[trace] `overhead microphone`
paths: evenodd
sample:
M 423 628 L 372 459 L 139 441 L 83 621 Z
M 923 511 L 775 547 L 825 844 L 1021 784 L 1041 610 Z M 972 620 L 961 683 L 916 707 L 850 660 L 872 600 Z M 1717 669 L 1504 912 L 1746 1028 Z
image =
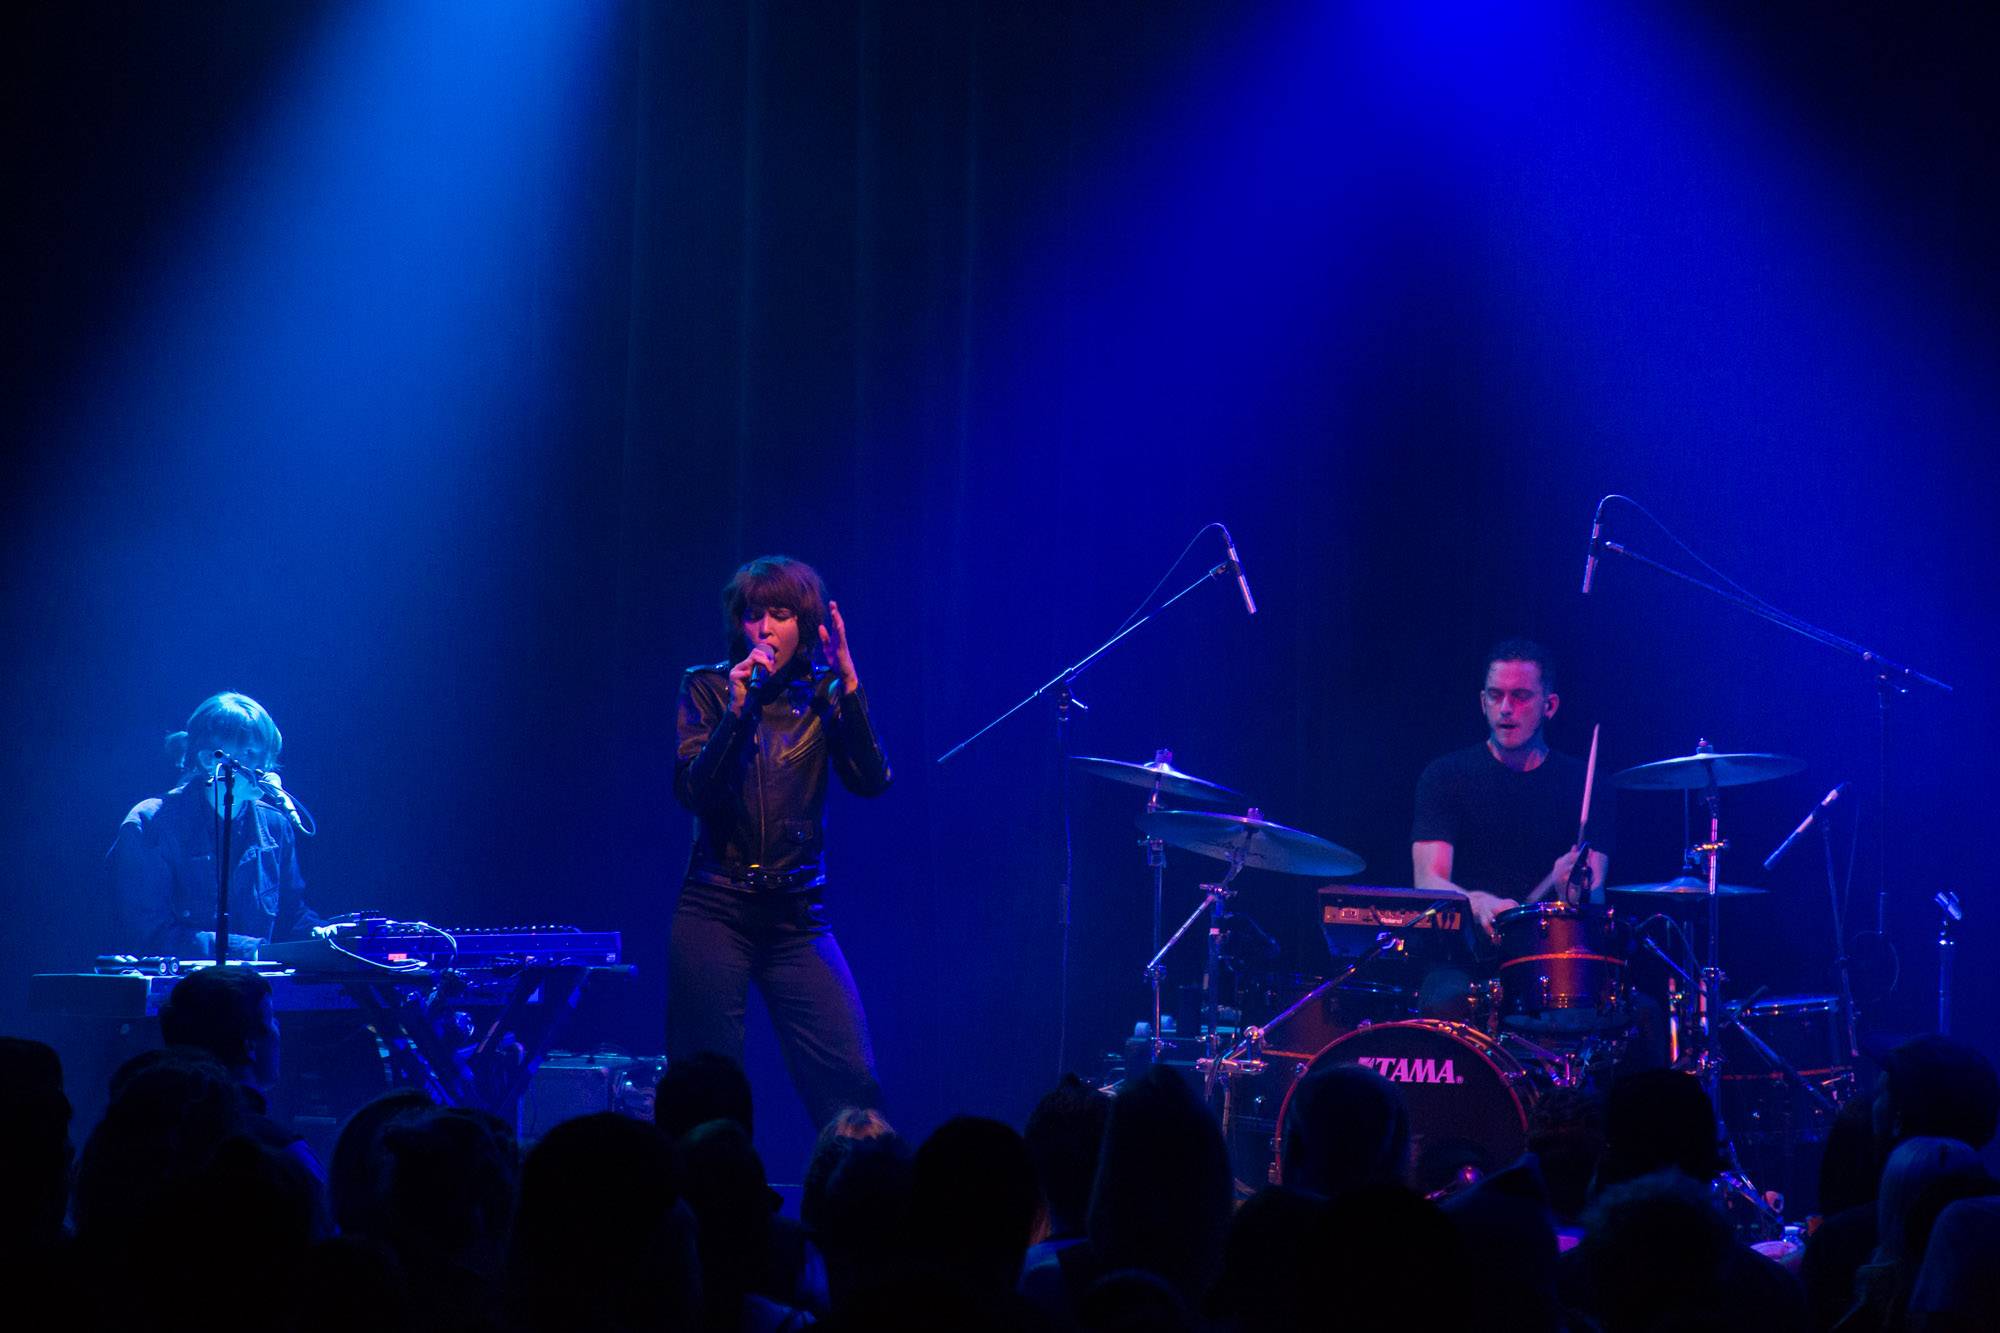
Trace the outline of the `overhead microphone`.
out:
M 1842 782 L 1830 791 L 1813 808 L 1802 821 L 1764 861 L 1763 866 L 1766 871 L 1771 870 L 1793 845 L 1846 790 L 1850 783 Z
M 1248 584 L 1241 561 L 1237 553 L 1232 536 L 1226 526 L 1222 526 L 1227 553 L 1246 608 L 1247 613 L 1254 616 L 1257 612 L 1257 607 Z

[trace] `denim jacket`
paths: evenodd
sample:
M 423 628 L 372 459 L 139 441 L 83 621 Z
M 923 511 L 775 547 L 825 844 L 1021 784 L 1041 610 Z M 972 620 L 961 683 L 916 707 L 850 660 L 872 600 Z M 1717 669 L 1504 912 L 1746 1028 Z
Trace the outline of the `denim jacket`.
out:
M 187 958 L 211 957 L 217 898 L 216 853 L 217 816 L 208 802 L 206 783 L 194 781 L 137 804 L 125 818 L 107 858 L 118 922 L 117 951 Z M 306 906 L 295 833 L 284 814 L 259 800 L 238 811 L 231 833 L 230 922 L 231 954 L 246 953 L 256 942 L 300 937 L 321 920 Z

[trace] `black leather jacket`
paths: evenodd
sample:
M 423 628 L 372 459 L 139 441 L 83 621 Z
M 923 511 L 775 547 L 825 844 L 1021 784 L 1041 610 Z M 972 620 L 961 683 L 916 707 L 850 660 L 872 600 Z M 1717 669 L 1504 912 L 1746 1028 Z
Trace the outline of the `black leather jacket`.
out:
M 813 668 L 802 653 L 762 690 L 762 704 L 740 718 L 729 709 L 729 663 L 692 667 L 683 675 L 677 709 L 676 799 L 697 817 L 688 879 L 743 890 L 804 891 L 824 883 L 823 816 L 829 768 L 857 795 L 876 796 L 887 790 L 892 774 L 867 714 L 865 690 L 847 696 L 835 671 Z

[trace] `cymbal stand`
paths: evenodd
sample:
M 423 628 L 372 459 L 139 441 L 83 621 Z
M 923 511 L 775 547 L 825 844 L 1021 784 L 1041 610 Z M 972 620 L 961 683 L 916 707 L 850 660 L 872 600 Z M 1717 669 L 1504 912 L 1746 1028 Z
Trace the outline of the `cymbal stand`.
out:
M 1151 946 L 1155 951 L 1155 964 L 1161 955 L 1161 934 L 1163 919 L 1163 884 L 1166 861 L 1164 840 L 1149 836 L 1141 839 L 1152 881 L 1152 919 Z M 1153 1046 L 1155 1061 L 1163 1049 L 1161 973 L 1157 966 L 1149 964 L 1147 971 L 1150 978 Z M 1156 778 L 1146 805 L 1146 813 L 1152 813 L 1161 809 L 1161 779 Z M 1165 766 L 1171 766 L 1172 752 L 1168 748 L 1156 749 L 1155 763 Z
M 1953 964 L 1956 947 L 1955 931 L 1963 916 L 1960 900 L 1955 893 L 1945 890 L 1934 895 L 1934 902 L 1940 910 L 1938 940 L 1939 964 L 1938 1031 L 1942 1036 L 1950 1033 Z
M 1701 791 L 1701 798 L 1709 813 L 1709 840 L 1690 849 L 1701 856 L 1707 887 L 1707 962 L 1698 972 L 1696 1020 L 1697 1049 L 1695 1071 L 1713 1103 L 1717 1097 L 1721 1059 L 1718 1045 L 1721 990 L 1724 977 L 1719 960 L 1720 911 L 1719 876 L 1720 853 L 1728 847 L 1720 832 L 1721 791 L 1710 769 L 1708 783 Z M 1713 746 L 1704 738 L 1698 743 L 1695 754 L 1713 753 Z
M 1693 848 L 1704 858 L 1707 883 L 1708 922 L 1707 961 L 1699 973 L 1696 1074 L 1716 1113 L 1718 1144 L 1726 1169 L 1717 1176 L 1723 1188 L 1739 1197 L 1756 1212 L 1765 1228 L 1782 1227 L 1782 1217 L 1746 1177 L 1737 1154 L 1731 1129 L 1720 1113 L 1721 1032 L 1728 1024 L 1722 1021 L 1721 993 L 1725 976 L 1719 963 L 1720 910 L 1719 875 L 1720 855 L 1729 845 L 1720 832 L 1721 791 L 1712 771 L 1701 798 L 1709 813 L 1709 840 Z M 1782 1064 L 1777 1054 L 1752 1035 L 1753 1045 L 1762 1047 L 1767 1058 Z M 1697 746 L 1696 753 L 1713 752 L 1713 746 L 1704 738 Z
M 1145 970 L 1154 990 L 1156 1016 L 1159 1004 L 1158 995 L 1164 971 L 1163 960 L 1206 912 L 1209 916 L 1208 943 L 1202 988 L 1204 1021 L 1203 1047 L 1205 1055 L 1205 1092 L 1212 1092 L 1216 1074 L 1214 1063 L 1219 1052 L 1220 984 L 1222 922 L 1228 902 L 1237 892 L 1229 887 L 1242 868 L 1242 854 L 1239 850 L 1229 857 L 1229 868 L 1221 882 L 1202 885 L 1204 899 L 1148 962 Z M 1164 1045 L 1155 1019 L 1153 1048 L 1156 1061 Z

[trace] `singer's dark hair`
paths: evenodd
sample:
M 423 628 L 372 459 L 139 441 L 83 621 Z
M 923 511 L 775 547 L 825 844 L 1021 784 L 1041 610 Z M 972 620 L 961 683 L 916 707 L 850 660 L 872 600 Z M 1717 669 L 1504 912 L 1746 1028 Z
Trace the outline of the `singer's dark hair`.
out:
M 742 625 L 749 607 L 789 609 L 795 616 L 799 630 L 799 651 L 817 663 L 820 659 L 819 628 L 826 620 L 827 595 L 823 581 L 815 569 L 801 561 L 781 554 L 755 558 L 738 568 L 723 589 L 723 602 L 731 660 L 740 660 L 749 653 L 749 644 Z
M 1488 650 L 1481 671 L 1482 684 L 1493 663 L 1503 661 L 1531 662 L 1538 665 L 1543 691 L 1550 694 L 1557 693 L 1554 658 L 1549 649 L 1534 640 L 1516 636 L 1497 643 Z
M 257 701 L 237 692 L 221 692 L 202 702 L 189 718 L 185 730 L 168 736 L 166 746 L 169 760 L 185 775 L 207 768 L 206 758 L 215 750 L 222 750 L 243 762 L 266 769 L 275 767 L 283 743 L 281 734 L 270 714 Z

